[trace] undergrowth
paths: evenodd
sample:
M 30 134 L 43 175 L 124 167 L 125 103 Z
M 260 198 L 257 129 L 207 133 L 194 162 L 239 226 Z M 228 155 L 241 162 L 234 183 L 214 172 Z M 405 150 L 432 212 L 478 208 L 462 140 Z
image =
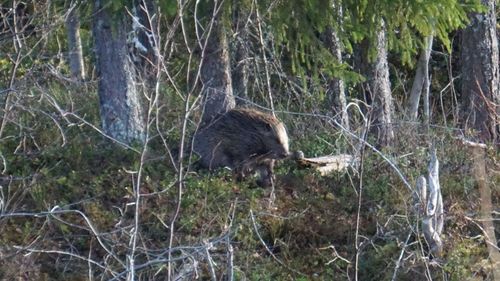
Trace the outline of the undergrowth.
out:
M 474 276 L 488 278 L 490 270 L 484 241 L 476 237 L 482 233 L 477 224 L 468 219 L 477 209 L 478 196 L 470 170 L 470 156 L 465 149 L 456 145 L 449 132 L 437 129 L 433 134 L 439 136 L 438 156 L 441 161 L 441 182 L 447 217 L 444 230 L 445 251 L 441 257 L 430 257 L 422 236 L 412 232 L 417 217 L 412 213 L 413 195 L 386 161 L 369 149 L 365 151 L 362 172 L 351 169 L 323 177 L 309 168 L 301 168 L 289 160 L 278 164 L 274 201 L 269 189 L 258 188 L 252 179 L 241 182 L 234 181 L 230 171 L 223 169 L 211 174 L 191 167 L 184 181 L 179 215 L 176 219 L 173 246 L 182 248 L 173 254 L 176 258 L 190 252 L 190 259 L 198 261 L 199 278 L 210 279 L 210 265 L 203 253 L 189 248 L 212 243 L 210 252 L 217 265 L 215 269 L 217 276 L 225 276 L 226 249 L 221 240 L 229 239 L 234 251 L 234 272 L 236 280 L 350 280 L 357 270 L 359 280 L 390 280 L 403 246 L 407 258 L 401 262 L 397 280 L 415 280 L 415 272 L 429 272 L 434 280 L 476 280 Z M 0 279 L 7 280 L 23 274 L 34 280 L 87 280 L 89 275 L 110 277 L 108 272 L 96 266 L 90 271 L 87 262 L 73 258 L 69 252 L 101 262 L 111 270 L 119 270 L 120 265 L 109 256 L 100 243 L 104 243 L 121 260 L 127 260 L 129 234 L 134 216 L 134 192 L 140 155 L 111 142 L 89 127 L 78 123 L 63 127 L 64 146 L 60 131 L 46 115 L 28 114 L 21 119 L 23 127 L 10 126 L 0 145 L 5 165 L 1 180 L 2 208 L 0 244 Z M 174 217 L 179 196 L 177 176 L 163 145 L 156 139 L 152 144 L 142 172 L 139 241 L 143 254 L 136 257 L 144 263 L 168 251 L 170 223 Z M 428 148 L 426 141 L 401 130 L 395 150 L 383 151 L 401 171 L 411 185 L 427 170 Z M 303 150 L 307 157 L 351 152 L 352 148 L 342 134 L 324 125 L 313 135 L 291 129 L 292 150 Z M 166 265 L 161 263 L 142 270 L 139 275 L 142 280 L 158 280 L 165 277 Z M 98 241 L 83 217 L 74 211 L 84 213 L 104 241 Z M 173 148 L 179 137 L 169 135 Z M 498 204 L 497 189 L 493 195 Z M 175 270 L 181 270 L 183 264 L 178 264 Z M 54 210 L 70 212 L 49 213 Z

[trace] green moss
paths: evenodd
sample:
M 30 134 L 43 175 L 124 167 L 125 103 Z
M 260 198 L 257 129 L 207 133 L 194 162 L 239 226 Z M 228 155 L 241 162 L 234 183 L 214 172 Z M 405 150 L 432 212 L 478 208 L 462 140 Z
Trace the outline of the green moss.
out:
M 491 269 L 491 266 L 487 258 L 488 254 L 483 240 L 464 239 L 453 246 L 448 253 L 447 258 L 447 262 L 443 268 L 447 275 L 449 280 L 453 281 L 466 280 L 478 280 L 473 276 L 483 275 L 485 270 Z
M 370 248 L 361 255 L 359 266 L 359 275 L 361 280 L 390 280 L 393 273 L 394 263 L 392 259 L 388 259 L 387 257 L 397 257 L 400 250 L 398 246 L 395 242 L 388 242 L 388 243 L 374 248 Z

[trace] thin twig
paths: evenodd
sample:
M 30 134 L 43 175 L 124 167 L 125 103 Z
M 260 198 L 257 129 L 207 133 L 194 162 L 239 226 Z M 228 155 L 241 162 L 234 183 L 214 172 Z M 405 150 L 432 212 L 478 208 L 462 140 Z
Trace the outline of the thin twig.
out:
M 407 236 L 407 238 L 402 248 L 398 259 L 396 262 L 396 263 L 391 281 L 396 281 L 396 279 L 397 273 L 401 265 L 401 261 L 403 257 L 405 251 L 408 245 L 409 240 L 414 231 L 410 230 Z

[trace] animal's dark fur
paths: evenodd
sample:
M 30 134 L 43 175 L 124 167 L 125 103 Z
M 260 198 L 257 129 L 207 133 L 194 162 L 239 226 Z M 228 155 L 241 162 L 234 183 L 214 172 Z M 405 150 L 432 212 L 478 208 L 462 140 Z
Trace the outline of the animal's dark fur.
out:
M 239 180 L 257 171 L 260 175 L 260 179 L 258 183 L 263 186 L 269 186 L 272 180 L 274 163 L 276 159 L 282 159 L 288 156 L 288 138 L 283 124 L 276 118 L 272 116 L 253 109 L 233 109 L 221 115 L 209 124 L 198 130 L 194 137 L 193 145 L 193 149 L 200 157 L 200 165 L 211 170 L 221 167 L 231 167 Z

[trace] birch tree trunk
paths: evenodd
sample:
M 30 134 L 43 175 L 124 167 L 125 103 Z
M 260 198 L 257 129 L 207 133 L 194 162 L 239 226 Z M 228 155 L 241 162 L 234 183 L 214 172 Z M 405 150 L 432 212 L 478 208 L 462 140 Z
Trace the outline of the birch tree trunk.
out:
M 407 114 L 410 120 L 417 120 L 418 116 L 418 109 L 421 95 L 423 91 L 427 91 L 424 86 L 429 83 L 429 64 L 431 52 L 432 48 L 433 36 L 429 36 L 425 39 L 426 43 L 425 47 L 421 52 L 417 66 L 415 75 L 411 90 L 407 108 Z M 428 116 L 425 117 L 428 118 Z
M 334 114 L 339 115 L 340 117 L 341 124 L 345 129 L 349 130 L 350 128 L 347 110 L 347 101 L 345 93 L 345 84 L 343 80 L 339 78 L 333 77 L 329 80 L 328 93 L 328 97 L 329 107 L 333 109 Z M 325 32 L 325 42 L 333 55 L 336 59 L 339 64 L 343 63 L 342 56 L 342 48 L 340 40 L 337 33 L 329 26 Z
M 499 138 L 500 122 L 499 59 L 498 41 L 496 31 L 495 0 L 483 0 L 482 2 L 489 10 L 484 14 L 474 13 L 470 16 L 471 21 L 469 25 L 462 33 L 461 51 L 462 89 L 463 101 L 462 99 L 461 118 L 464 129 L 468 130 L 472 129 L 476 131 L 480 140 L 484 142 L 489 141 L 498 142 Z
M 100 102 L 100 112 L 102 125 L 104 132 L 113 138 L 121 142 L 129 144 L 134 141 L 144 142 L 145 132 L 145 126 L 143 116 L 143 111 L 135 81 L 135 76 L 133 64 L 129 56 L 127 42 L 127 28 L 130 24 L 125 17 L 125 12 L 122 12 L 122 18 L 113 20 L 104 6 L 103 1 L 96 0 L 93 25 L 93 29 L 94 43 L 96 55 L 96 67 L 99 79 L 98 84 L 98 90 Z
M 394 134 L 392 121 L 393 109 L 393 104 L 389 74 L 387 55 L 387 42 L 385 26 L 382 20 L 381 28 L 377 33 L 376 45 L 374 46 L 376 49 L 376 57 L 371 66 L 371 73 L 369 82 L 373 101 L 372 105 L 373 111 L 372 115 L 373 123 L 371 130 L 371 132 L 377 136 L 377 142 L 379 146 L 387 146 L 391 144 L 394 138 Z
M 201 80 L 203 84 L 204 109 L 202 117 L 202 122 L 206 124 L 219 114 L 224 113 L 235 107 L 235 100 L 233 95 L 230 68 L 230 62 L 228 48 L 228 42 L 225 33 L 223 18 L 224 8 L 213 7 L 218 11 L 215 16 L 213 26 L 205 48 L 202 53 L 202 57 Z M 214 6 L 218 4 L 216 0 Z
M 85 71 L 84 66 L 82 46 L 80 34 L 80 24 L 77 6 L 72 6 L 67 16 L 65 23 L 68 42 L 69 56 L 68 54 L 71 77 L 76 80 L 85 80 Z

